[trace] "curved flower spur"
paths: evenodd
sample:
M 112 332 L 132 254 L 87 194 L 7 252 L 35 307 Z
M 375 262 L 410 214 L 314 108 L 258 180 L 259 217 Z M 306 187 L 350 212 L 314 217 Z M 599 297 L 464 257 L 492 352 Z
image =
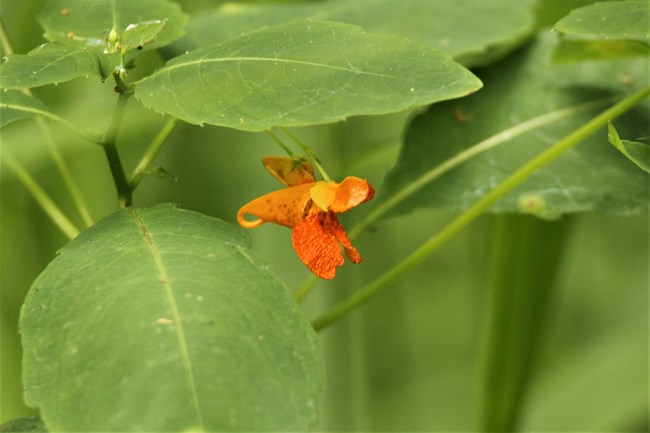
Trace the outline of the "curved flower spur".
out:
M 245 228 L 255 228 L 267 222 L 283 225 L 292 229 L 292 243 L 299 258 L 313 273 L 324 279 L 333 279 L 336 273 L 336 268 L 343 265 L 344 261 L 341 249 L 341 244 L 348 258 L 354 263 L 361 263 L 361 255 L 352 245 L 345 230 L 338 221 L 337 214 L 345 212 L 374 197 L 374 190 L 366 180 L 351 176 L 347 177 L 340 183 L 329 181 L 316 181 L 311 164 L 303 158 L 281 157 L 265 157 L 262 162 L 270 174 L 284 184 L 287 188 L 269 193 L 253 200 L 245 205 L 238 211 L 237 218 L 240 225 Z M 259 218 L 255 220 L 245 220 L 246 213 Z

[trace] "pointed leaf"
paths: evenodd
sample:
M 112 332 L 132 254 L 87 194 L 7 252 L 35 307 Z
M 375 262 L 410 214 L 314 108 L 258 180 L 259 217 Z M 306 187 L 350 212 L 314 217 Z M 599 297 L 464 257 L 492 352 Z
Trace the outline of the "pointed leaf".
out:
M 190 21 L 186 41 L 195 48 L 230 39 L 249 31 L 299 18 L 342 22 L 361 26 L 365 31 L 402 36 L 414 41 L 433 46 L 452 55 L 458 61 L 467 66 L 487 63 L 511 49 L 529 36 L 534 27 L 534 14 L 526 2 L 513 2 L 509 0 L 467 0 L 460 2 L 451 2 L 447 0 L 330 0 L 313 3 L 291 4 L 251 4 L 227 3 L 214 10 L 197 13 Z
M 49 110 L 45 104 L 39 100 L 33 97 L 16 90 L 11 90 L 0 92 L 0 127 L 17 120 L 28 118 L 38 114 L 49 113 Z
M 145 41 L 154 39 L 149 42 L 142 44 L 142 48 L 153 48 L 166 45 L 181 36 L 188 18 L 176 3 L 165 0 L 92 0 L 48 0 L 38 19 L 45 30 L 45 37 L 52 41 L 57 41 L 78 48 L 87 48 L 102 53 L 125 51 L 125 42 L 130 50 L 139 46 L 137 40 L 139 36 L 146 35 Z M 138 36 L 133 29 L 133 25 L 138 26 Z M 165 23 L 162 28 L 152 22 Z
M 164 205 L 147 209 L 118 211 L 81 234 L 66 246 L 35 281 L 24 305 L 20 323 L 24 352 L 24 374 L 27 402 L 38 408 L 50 431 L 303 431 L 315 420 L 315 398 L 322 385 L 322 368 L 313 330 L 278 279 L 251 253 L 245 233 L 233 225 L 196 213 Z
M 191 123 L 220 125 L 250 131 L 261 131 L 276 126 L 298 126 L 339 121 L 351 115 L 370 114 L 383 114 L 469 94 L 481 86 L 480 81 L 448 56 L 430 47 L 414 44 L 405 39 L 384 35 L 365 33 L 357 27 L 339 23 L 300 21 L 267 28 L 215 46 L 191 52 L 171 60 L 161 69 L 140 83 L 136 89 L 136 96 L 146 106 L 158 112 L 171 114 Z
M 611 1 L 601 2 L 573 10 L 565 17 L 556 23 L 555 30 L 572 35 L 593 35 L 609 39 L 638 39 L 646 41 L 650 39 L 650 3 L 646 0 L 629 0 L 624 2 L 618 1 Z
M 10 89 L 23 88 L 29 88 L 68 81 L 81 76 L 100 75 L 99 60 L 95 53 L 68 47 L 59 43 L 46 43 L 24 55 L 18 54 L 8 55 L 0 67 L 0 88 Z
M 128 25 L 125 30 L 120 39 L 120 42 L 124 51 L 128 51 L 134 48 L 138 48 L 142 49 L 145 45 L 153 43 L 156 39 L 157 35 L 163 30 L 166 24 L 167 20 L 158 20 L 147 21 Z
M 610 143 L 615 147 L 631 161 L 644 171 L 650 173 L 650 145 L 645 144 L 638 142 L 626 140 L 621 140 L 614 126 L 609 121 L 608 126 L 608 138 Z
M 437 104 L 412 122 L 397 164 L 388 175 L 374 204 L 378 206 L 462 151 L 497 134 L 513 135 L 514 131 L 508 129 L 528 120 L 564 109 L 552 122 L 546 121 L 525 133 L 472 158 L 428 184 L 393 208 L 392 215 L 401 214 L 423 207 L 460 211 L 469 207 L 510 174 L 547 148 L 589 120 L 613 102 L 612 95 L 631 90 L 630 86 L 645 84 L 648 71 L 646 62 L 639 60 L 579 63 L 557 66 L 549 65 L 548 59 L 556 38 L 553 34 L 547 33 L 527 49 L 484 71 L 482 77 L 486 83 L 484 91 L 458 101 Z M 606 132 L 603 128 L 602 133 L 590 137 L 537 172 L 490 209 L 495 212 L 528 212 L 546 218 L 555 218 L 566 212 L 597 211 L 623 214 L 644 211 L 648 204 L 647 184 L 648 176 L 634 167 L 606 143 Z M 647 136 L 648 106 L 642 106 L 618 120 L 620 127 L 632 136 Z M 621 71 L 626 71 L 625 80 L 621 79 Z M 585 102 L 594 108 L 586 109 Z

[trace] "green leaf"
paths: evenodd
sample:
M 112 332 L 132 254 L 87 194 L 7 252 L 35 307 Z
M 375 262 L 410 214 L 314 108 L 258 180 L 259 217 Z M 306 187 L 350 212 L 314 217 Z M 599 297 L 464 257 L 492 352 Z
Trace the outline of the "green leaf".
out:
M 261 131 L 276 126 L 300 126 L 338 121 L 352 115 L 389 113 L 442 100 L 465 96 L 482 86 L 479 80 L 447 55 L 432 48 L 392 36 L 366 33 L 357 27 L 338 23 L 301 21 L 283 24 L 257 31 L 215 46 L 197 50 L 173 59 L 137 86 L 135 95 L 145 106 L 158 112 L 171 114 L 190 123 L 220 125 L 248 131 Z
M 0 67 L 0 88 L 11 89 L 36 87 L 49 84 L 56 84 L 74 79 L 81 76 L 100 75 L 99 60 L 95 53 L 68 47 L 59 43 L 46 43 L 31 51 L 27 55 L 15 54 L 7 56 L 5 60 Z
M 36 416 L 32 416 L 14 420 L 4 423 L 0 427 L 0 433 L 25 433 L 29 432 L 38 433 L 47 433 L 48 431 L 44 425 L 40 417 Z
M 630 91 L 635 84 L 645 85 L 648 65 L 641 59 L 582 63 L 553 66 L 547 62 L 556 38 L 548 32 L 528 48 L 483 71 L 485 90 L 462 100 L 437 104 L 413 121 L 408 131 L 398 162 L 388 175 L 375 201 L 377 206 L 434 170 L 452 157 L 484 140 L 502 135 L 508 141 L 472 158 L 428 184 L 393 208 L 391 215 L 407 213 L 422 207 L 458 211 L 466 209 L 518 168 L 586 122 L 612 102 L 612 95 Z M 647 186 L 648 176 L 631 165 L 608 145 L 604 129 L 601 134 L 592 136 L 536 173 L 491 208 L 492 212 L 524 212 L 551 219 L 570 212 L 595 211 L 626 214 L 646 210 L 648 203 Z M 621 128 L 634 137 L 647 135 L 646 129 L 648 114 L 647 106 L 641 106 L 619 119 Z M 528 132 L 515 136 L 512 128 L 526 121 L 558 112 L 553 122 L 545 121 Z M 598 103 L 599 108 L 586 109 Z
M 634 141 L 625 140 L 621 140 L 619 135 L 614 126 L 609 121 L 608 126 L 608 138 L 609 142 L 631 161 L 644 171 L 650 173 L 650 146 L 646 144 Z
M 33 117 L 35 115 L 49 113 L 49 110 L 45 104 L 39 100 L 33 97 L 16 90 L 0 91 L 0 127 L 17 120 Z
M 239 36 L 245 32 L 297 19 L 310 19 L 342 22 L 361 26 L 365 31 L 402 36 L 447 52 L 464 65 L 471 66 L 488 63 L 518 45 L 531 34 L 534 26 L 534 18 L 530 7 L 524 2 L 514 2 L 507 0 L 467 0 L 460 2 L 451 2 L 447 0 L 330 0 L 321 2 L 298 4 L 251 4 L 227 3 L 214 10 L 200 12 L 192 17 L 188 26 L 188 34 L 185 41 L 189 48 L 197 48 Z
M 315 334 L 283 284 L 269 271 L 269 266 L 251 253 L 247 235 L 239 228 L 211 217 L 165 205 L 147 209 L 123 209 L 109 216 L 66 245 L 33 284 L 23 307 L 20 323 L 24 353 L 25 398 L 29 405 L 37 406 L 51 431 L 304 431 L 315 419 L 315 399 L 323 384 L 322 366 L 315 339 Z
M 615 1 L 601 2 L 573 10 L 565 17 L 556 23 L 555 30 L 572 35 L 591 35 L 609 39 L 635 39 L 646 40 L 650 39 L 650 3 L 646 0 L 629 0 L 623 2 Z
M 176 3 L 165 0 L 92 0 L 52 0 L 45 2 L 45 6 L 38 19 L 45 30 L 45 38 L 78 48 L 86 48 L 102 53 L 125 51 L 141 46 L 146 49 L 160 47 L 168 44 L 182 35 L 188 18 Z
M 561 63 L 589 60 L 609 60 L 623 57 L 640 56 L 650 56 L 650 45 L 642 41 L 628 40 L 587 40 L 563 39 L 559 43 L 553 53 L 552 57 L 554 62 Z
M 146 45 L 154 42 L 157 36 L 165 27 L 167 20 L 155 20 L 128 25 L 125 30 L 120 39 L 120 43 L 123 45 L 122 50 L 128 51 L 134 48 L 142 49 Z

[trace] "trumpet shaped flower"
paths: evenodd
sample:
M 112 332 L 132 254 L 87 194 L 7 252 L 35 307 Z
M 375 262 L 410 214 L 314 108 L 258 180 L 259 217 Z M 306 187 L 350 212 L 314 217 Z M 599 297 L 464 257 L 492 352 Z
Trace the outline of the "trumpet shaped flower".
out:
M 336 268 L 343 265 L 344 261 L 341 249 L 341 244 L 350 262 L 361 263 L 361 255 L 351 243 L 345 230 L 338 221 L 337 214 L 346 212 L 373 197 L 375 191 L 366 180 L 351 176 L 338 183 L 330 181 L 316 181 L 299 183 L 309 179 L 309 175 L 297 177 L 296 185 L 286 181 L 289 176 L 285 174 L 276 178 L 289 187 L 259 197 L 244 205 L 237 214 L 238 223 L 245 228 L 255 228 L 267 222 L 283 225 L 292 229 L 292 243 L 299 258 L 313 273 L 324 279 L 331 279 L 335 276 Z M 254 220 L 245 219 L 247 214 L 258 218 Z

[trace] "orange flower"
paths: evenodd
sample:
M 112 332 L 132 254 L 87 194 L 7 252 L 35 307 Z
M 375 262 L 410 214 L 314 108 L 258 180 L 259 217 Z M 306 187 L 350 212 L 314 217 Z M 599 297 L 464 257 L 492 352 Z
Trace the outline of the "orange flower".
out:
M 361 263 L 361 255 L 352 245 L 344 229 L 338 221 L 337 214 L 346 212 L 356 206 L 371 199 L 375 192 L 366 180 L 351 176 L 346 178 L 340 183 L 329 181 L 314 181 L 306 183 L 299 183 L 257 198 L 242 207 L 237 214 L 238 223 L 245 228 L 255 228 L 267 222 L 283 225 L 292 229 L 292 243 L 300 260 L 319 277 L 326 279 L 334 278 L 337 267 L 343 265 L 344 261 L 341 251 L 341 243 L 348 258 L 354 263 Z M 244 218 L 245 213 L 255 216 L 259 219 L 251 221 Z
M 301 184 L 315 182 L 315 178 L 313 168 L 309 162 L 303 158 L 299 157 L 268 156 L 261 159 L 263 164 L 270 174 L 284 185 L 289 187 Z

